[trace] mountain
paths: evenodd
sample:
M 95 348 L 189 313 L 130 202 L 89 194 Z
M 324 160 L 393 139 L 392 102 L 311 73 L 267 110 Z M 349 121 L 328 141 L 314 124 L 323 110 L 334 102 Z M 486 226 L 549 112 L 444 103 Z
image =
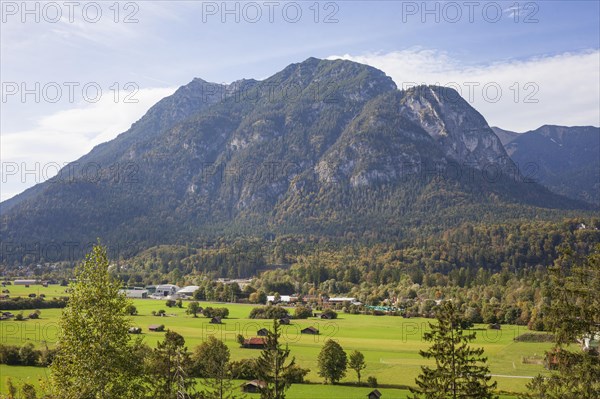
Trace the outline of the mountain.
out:
M 515 132 L 502 129 L 498 127 L 491 127 L 491 128 L 500 140 L 504 146 L 505 146 L 512 141 L 518 137 L 519 137 L 520 133 Z
M 105 243 L 122 247 L 128 255 L 157 244 L 199 242 L 219 237 L 250 236 L 287 233 L 373 240 L 395 239 L 459 224 L 466 220 L 491 220 L 558 215 L 554 209 L 583 209 L 589 205 L 554 194 L 540 185 L 525 181 L 485 119 L 452 89 L 424 85 L 404 91 L 398 90 L 392 79 L 377 69 L 349 61 L 308 58 L 262 81 L 243 79 L 226 86 L 195 79 L 155 105 L 130 129 L 64 168 L 57 178 L 40 184 L 1 204 L 1 240 L 15 248 L 56 245 L 61 249 L 57 259 L 65 256 L 64 242 L 79 243 L 82 247 L 100 237 Z
M 537 129 L 520 134 L 504 131 L 513 137 L 508 141 L 503 140 L 507 152 L 523 173 L 529 178 L 547 187 L 556 193 L 598 205 L 600 204 L 600 128 L 591 126 L 571 127 L 546 125 Z M 497 128 L 495 133 L 500 137 Z

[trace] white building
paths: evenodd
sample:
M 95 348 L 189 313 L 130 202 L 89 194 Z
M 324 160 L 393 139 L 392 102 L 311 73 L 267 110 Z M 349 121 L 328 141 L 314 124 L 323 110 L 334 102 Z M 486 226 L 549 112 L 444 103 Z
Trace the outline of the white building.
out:
M 144 298 L 144 299 L 148 297 L 148 290 L 142 289 L 123 289 L 119 290 L 119 293 L 124 293 L 127 298 Z
M 33 279 L 17 279 L 19 280 L 14 280 L 13 284 L 16 285 L 32 285 L 37 284 L 37 280 Z
M 174 296 L 180 288 L 180 287 L 177 286 L 172 284 L 166 284 L 162 285 L 158 285 L 154 294 L 154 296 L 161 297 Z
M 298 297 L 294 296 L 286 295 L 281 295 L 280 298 L 279 302 L 285 303 L 289 303 L 294 302 L 298 300 Z M 268 295 L 267 298 L 267 302 L 275 303 L 275 296 L 273 295 Z
M 187 286 L 177 291 L 177 295 L 178 295 L 185 298 L 188 297 L 193 297 L 194 293 L 201 287 L 194 285 L 190 285 L 192 286 Z
M 347 302 L 356 305 L 360 305 L 361 303 L 354 297 L 332 297 L 328 299 L 329 304 L 330 303 L 343 303 Z

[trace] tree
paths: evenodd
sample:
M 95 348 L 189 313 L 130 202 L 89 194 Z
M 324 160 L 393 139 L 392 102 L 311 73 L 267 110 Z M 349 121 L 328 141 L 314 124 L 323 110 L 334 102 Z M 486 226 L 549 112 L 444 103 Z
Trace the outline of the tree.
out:
M 326 383 L 330 381 L 333 385 L 346 375 L 347 361 L 347 356 L 342 347 L 336 341 L 329 339 L 325 343 L 318 356 L 319 375 L 324 378 Z
M 151 356 L 148 372 L 153 378 L 152 386 L 153 388 L 152 397 L 162 399 L 171 399 L 177 397 L 181 394 L 185 396 L 191 388 L 193 381 L 189 378 L 185 365 L 190 364 L 189 354 L 185 345 L 185 339 L 179 334 L 173 331 L 167 330 L 163 341 L 158 343 Z
M 8 392 L 8 399 L 15 399 L 16 397 L 17 392 L 17 388 L 13 383 L 11 378 L 9 377 L 7 380 L 6 384 Z
M 51 366 L 51 388 L 54 395 L 62 399 L 136 397 L 142 396 L 138 382 L 140 371 L 139 362 L 131 354 L 135 346 L 131 344 L 129 331 L 130 321 L 125 312 L 128 301 L 123 294 L 119 294 L 120 282 L 110 275 L 106 248 L 97 244 L 76 269 L 75 274 L 76 282 L 71 285 L 71 295 L 59 322 L 59 331 L 57 351 Z
M 203 393 L 205 398 L 224 399 L 231 399 L 235 397 L 233 393 L 234 388 L 229 365 L 230 357 L 230 352 L 226 345 L 220 340 L 211 335 L 209 338 L 196 348 L 192 356 L 195 374 L 205 378 L 204 383 L 206 387 Z
M 361 371 L 366 368 L 366 364 L 365 362 L 364 355 L 360 352 L 356 350 L 355 350 L 350 354 L 349 359 L 349 367 L 355 371 L 357 375 L 358 383 L 359 385 L 360 383 L 361 375 Z
M 132 316 L 137 315 L 138 312 L 137 309 L 132 303 L 128 303 L 125 308 L 125 313 Z
M 299 319 L 305 319 L 310 317 L 314 314 L 313 313 L 311 308 L 306 306 L 297 306 L 294 311 L 294 318 Z
M 585 259 L 581 259 L 569 249 L 562 249 L 562 254 L 550 269 L 551 285 L 548 291 L 550 295 L 550 304 L 546 310 L 546 323 L 554 334 L 555 340 L 553 349 L 545 355 L 553 359 L 556 369 L 550 376 L 536 377 L 527 385 L 532 395 L 526 397 L 554 399 L 595 398 L 600 397 L 600 357 L 597 349 L 592 347 L 586 348 L 577 347 L 573 350 L 569 345 L 577 340 L 581 341 L 590 340 L 597 336 L 600 324 L 600 260 L 600 245 Z
M 256 362 L 257 377 L 266 383 L 266 387 L 260 389 L 261 399 L 285 399 L 285 391 L 291 386 L 290 375 L 290 370 L 294 368 L 295 364 L 295 358 L 292 358 L 286 365 L 286 361 L 290 353 L 287 343 L 284 349 L 279 342 L 281 334 L 279 320 L 273 320 L 273 329 L 269 330 L 265 339 L 265 346 Z
M 187 311 L 188 314 L 192 314 L 195 319 L 200 309 L 200 306 L 198 302 L 194 301 L 188 304 Z
M 484 350 L 480 348 L 474 349 L 468 344 L 475 339 L 475 333 L 465 333 L 461 325 L 461 318 L 455 305 L 448 301 L 441 304 L 437 310 L 437 323 L 429 323 L 431 331 L 424 334 L 424 339 L 433 345 L 426 351 L 420 351 L 421 356 L 427 359 L 435 359 L 436 367 L 421 366 L 422 371 L 416 380 L 417 388 L 410 388 L 414 399 L 422 398 L 429 399 L 467 399 L 488 399 L 497 398 L 492 392 L 496 386 L 496 382 L 490 384 L 489 368 L 485 364 L 487 360 L 483 355 Z
M 23 399 L 36 399 L 37 395 L 36 391 L 34 386 L 28 383 L 24 383 L 21 389 Z

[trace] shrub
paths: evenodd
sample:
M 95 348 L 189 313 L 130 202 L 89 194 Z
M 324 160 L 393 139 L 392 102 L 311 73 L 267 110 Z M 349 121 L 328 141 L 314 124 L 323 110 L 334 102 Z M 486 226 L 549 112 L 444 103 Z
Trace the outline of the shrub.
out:
M 17 346 L 0 344 L 0 364 L 15 365 L 19 365 L 20 363 L 19 349 Z
M 16 297 L 11 299 L 5 300 L 0 300 L 0 310 L 13 310 L 36 309 L 63 308 L 67 305 L 68 297 L 54 298 L 50 300 L 46 300 L 40 297 L 36 298 L 26 298 Z
M 232 378 L 237 379 L 252 380 L 257 378 L 256 367 L 256 363 L 255 359 L 242 359 L 238 361 L 233 361 L 229 363 L 229 367 L 231 372 Z
M 126 315 L 127 314 L 133 316 L 133 315 L 137 315 L 138 312 L 136 307 L 133 304 L 129 303 L 125 308 Z
M 226 308 L 219 308 L 205 307 L 202 313 L 205 317 L 210 318 L 216 317 L 227 318 L 229 314 L 229 310 Z
M 311 308 L 306 306 L 299 306 L 295 308 L 294 314 L 294 318 L 301 319 L 305 319 L 312 316 L 313 313 Z
M 367 379 L 367 383 L 369 387 L 374 388 L 378 387 L 378 382 L 376 378 L 377 377 L 371 376 L 370 375 Z
M 288 310 L 280 306 L 267 305 L 267 306 L 253 308 L 250 313 L 249 318 L 254 319 L 278 319 L 283 318 L 290 315 L 289 314 Z

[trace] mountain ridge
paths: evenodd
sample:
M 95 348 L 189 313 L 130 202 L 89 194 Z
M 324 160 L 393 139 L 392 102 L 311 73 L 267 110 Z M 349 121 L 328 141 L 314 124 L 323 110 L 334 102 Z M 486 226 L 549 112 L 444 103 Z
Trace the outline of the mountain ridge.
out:
M 426 85 L 401 92 L 384 72 L 352 61 L 311 59 L 291 65 L 262 81 L 242 79 L 226 86 L 195 79 L 153 106 L 142 118 L 113 140 L 99 145 L 77 161 L 81 165 L 97 163 L 106 171 L 93 181 L 79 176 L 68 182 L 45 182 L 26 191 L 20 198 L 3 205 L 1 241 L 21 242 L 77 239 L 131 242 L 134 251 L 154 244 L 184 242 L 206 236 L 296 232 L 301 234 L 399 236 L 419 224 L 452 225 L 469 218 L 495 218 L 548 213 L 542 208 L 587 209 L 586 204 L 559 196 L 524 178 L 484 118 L 452 89 Z M 130 167 L 115 174 L 111 166 Z

